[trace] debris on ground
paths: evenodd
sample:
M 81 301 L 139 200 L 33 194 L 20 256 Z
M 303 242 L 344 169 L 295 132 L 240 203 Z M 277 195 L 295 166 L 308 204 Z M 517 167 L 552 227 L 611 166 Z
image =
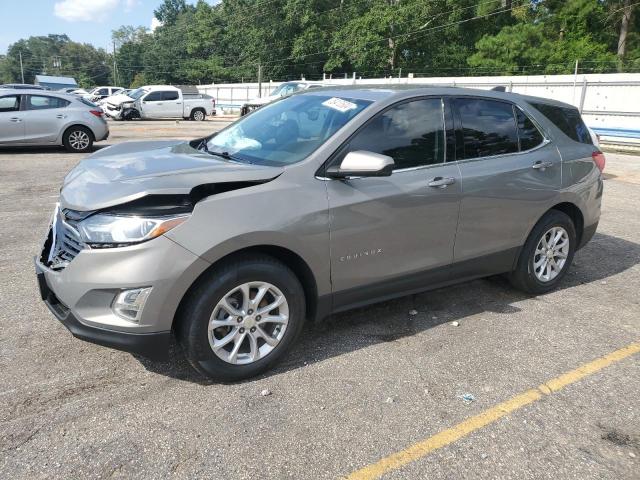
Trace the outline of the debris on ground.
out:
M 395 401 L 396 400 L 392 397 L 388 397 L 385 402 L 388 403 L 394 403 Z
M 466 393 L 460 396 L 460 398 L 462 398 L 465 403 L 469 403 L 475 401 L 475 397 L 473 394 L 469 393 Z
M 414 309 L 413 309 L 408 312 L 410 316 L 414 316 L 418 314 L 418 311 Z
M 272 394 L 272 392 L 268 389 L 263 389 L 260 393 L 261 396 L 268 396 Z
M 455 327 L 458 327 L 460 325 L 458 321 L 454 321 L 450 323 L 452 324 L 451 325 Z

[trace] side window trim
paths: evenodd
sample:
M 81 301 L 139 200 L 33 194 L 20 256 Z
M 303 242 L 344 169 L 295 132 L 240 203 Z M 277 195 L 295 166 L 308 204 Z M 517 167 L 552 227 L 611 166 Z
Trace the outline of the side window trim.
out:
M 455 129 L 456 125 L 454 118 L 451 97 L 445 96 L 443 98 L 443 111 L 445 130 L 445 163 L 450 163 L 456 161 L 456 152 L 457 148 L 456 133 Z
M 316 172 L 315 177 L 319 179 L 325 179 L 324 174 L 325 170 L 331 166 L 334 162 L 350 144 L 353 139 L 380 115 L 382 115 L 389 110 L 405 103 L 429 99 L 435 99 L 440 98 L 442 102 L 446 96 L 440 95 L 424 95 L 400 100 L 386 107 L 372 116 L 364 123 L 339 146 Z M 444 161 L 440 163 L 410 167 L 402 169 L 393 170 L 392 174 L 429 168 L 446 165 L 446 125 L 443 113 L 443 145 L 445 146 Z M 441 109 L 444 107 L 441 102 Z

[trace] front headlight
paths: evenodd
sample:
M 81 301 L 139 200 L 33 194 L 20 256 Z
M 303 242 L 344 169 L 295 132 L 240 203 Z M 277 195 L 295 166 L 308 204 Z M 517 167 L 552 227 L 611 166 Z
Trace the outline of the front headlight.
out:
M 146 241 L 159 236 L 186 221 L 189 215 L 174 216 L 152 217 L 123 216 L 108 214 L 96 214 L 80 222 L 77 226 L 78 231 L 85 242 L 93 247 L 108 247 L 121 246 Z

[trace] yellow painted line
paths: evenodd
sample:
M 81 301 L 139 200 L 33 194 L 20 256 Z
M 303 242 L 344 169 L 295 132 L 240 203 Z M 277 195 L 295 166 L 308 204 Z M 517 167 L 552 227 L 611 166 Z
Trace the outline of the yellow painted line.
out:
M 608 366 L 640 352 L 640 342 L 636 342 L 552 379 L 537 387 L 526 391 L 454 426 L 416 443 L 403 450 L 386 457 L 347 476 L 345 480 L 369 480 L 378 478 L 389 472 L 400 468 L 408 464 L 458 440 L 483 427 L 490 424 L 511 413 L 561 389 L 599 371 Z

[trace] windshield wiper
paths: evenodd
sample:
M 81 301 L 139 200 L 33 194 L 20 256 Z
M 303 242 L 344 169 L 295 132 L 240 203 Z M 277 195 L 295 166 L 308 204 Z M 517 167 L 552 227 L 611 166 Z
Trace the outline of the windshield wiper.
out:
M 207 139 L 205 138 L 200 142 L 196 148 L 196 149 L 200 151 L 200 150 L 204 151 L 208 153 L 211 153 L 208 148 L 207 143 Z

